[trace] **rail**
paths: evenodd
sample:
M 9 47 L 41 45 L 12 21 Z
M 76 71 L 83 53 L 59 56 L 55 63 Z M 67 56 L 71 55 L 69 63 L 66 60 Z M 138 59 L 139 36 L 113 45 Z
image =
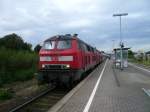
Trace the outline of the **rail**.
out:
M 45 91 L 36 96 L 31 98 L 31 99 L 20 105 L 16 107 L 9 111 L 10 112 L 15 112 L 19 110 L 29 104 L 43 96 L 54 89 L 55 89 L 55 86 L 52 87 Z

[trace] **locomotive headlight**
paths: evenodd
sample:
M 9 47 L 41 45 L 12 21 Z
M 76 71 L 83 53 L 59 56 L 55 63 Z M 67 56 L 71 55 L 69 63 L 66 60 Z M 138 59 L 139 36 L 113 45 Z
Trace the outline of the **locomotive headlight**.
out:
M 66 65 L 66 68 L 70 68 L 70 65 Z
M 49 56 L 41 56 L 40 59 L 40 61 L 51 61 L 51 57 Z
M 60 61 L 73 61 L 73 56 L 59 56 L 58 59 Z
M 46 67 L 44 66 L 46 65 L 42 64 L 42 68 Z

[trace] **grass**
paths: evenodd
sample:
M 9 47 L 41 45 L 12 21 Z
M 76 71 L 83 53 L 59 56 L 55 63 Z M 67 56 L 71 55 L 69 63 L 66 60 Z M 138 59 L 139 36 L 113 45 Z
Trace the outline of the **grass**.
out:
M 146 65 L 144 66 L 146 66 L 150 67 L 150 60 L 138 60 L 134 58 L 128 60 L 135 63 Z

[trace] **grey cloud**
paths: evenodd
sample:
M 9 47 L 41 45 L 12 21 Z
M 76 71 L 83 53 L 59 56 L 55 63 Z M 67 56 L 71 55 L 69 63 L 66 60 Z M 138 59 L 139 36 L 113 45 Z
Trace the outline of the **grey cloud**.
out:
M 1 12 L 0 21 L 0 37 L 8 33 L 12 33 L 13 32 L 17 33 L 22 36 L 25 40 L 34 44 L 41 43 L 44 39 L 49 37 L 53 35 L 69 33 L 78 33 L 80 38 L 98 48 L 101 50 L 112 50 L 112 40 L 116 40 L 115 41 L 117 47 L 119 40 L 119 18 L 112 17 L 113 13 L 123 12 L 127 12 L 130 14 L 122 19 L 123 23 L 123 35 L 124 41 L 130 46 L 132 44 L 135 50 L 147 47 L 147 49 L 150 49 L 150 45 L 146 42 L 150 41 L 149 34 L 150 30 L 149 25 L 150 27 L 150 12 L 149 14 L 150 7 L 148 6 L 150 2 L 147 0 L 128 0 L 124 1 L 120 0 L 78 0 L 74 1 L 62 0 L 28 0 L 24 1 L 16 0 L 0 0 L 0 14 Z M 137 45 L 141 47 L 137 47 L 134 43 L 142 38 L 142 41 L 138 41 L 140 45 Z

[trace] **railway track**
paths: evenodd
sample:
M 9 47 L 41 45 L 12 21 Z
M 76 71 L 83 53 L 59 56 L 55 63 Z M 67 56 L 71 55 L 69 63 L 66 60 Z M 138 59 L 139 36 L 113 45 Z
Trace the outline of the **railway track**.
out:
M 36 96 L 32 98 L 28 101 L 24 103 L 9 111 L 10 112 L 44 112 L 46 111 L 59 101 L 63 96 L 69 92 L 69 90 L 65 88 L 59 87 L 53 87 Z
M 60 86 L 58 87 L 54 86 L 50 88 L 45 91 L 34 97 L 30 98 L 30 100 L 29 100 L 24 103 L 20 105 L 15 108 L 12 109 L 8 112 L 45 112 L 47 111 L 54 105 L 63 97 L 71 90 L 69 89 L 68 89 L 65 87 Z M 88 71 L 84 74 L 84 75 L 82 80 L 81 81 L 88 75 L 89 74 L 94 70 L 92 69 Z M 78 84 L 76 84 L 72 87 L 74 87 Z

